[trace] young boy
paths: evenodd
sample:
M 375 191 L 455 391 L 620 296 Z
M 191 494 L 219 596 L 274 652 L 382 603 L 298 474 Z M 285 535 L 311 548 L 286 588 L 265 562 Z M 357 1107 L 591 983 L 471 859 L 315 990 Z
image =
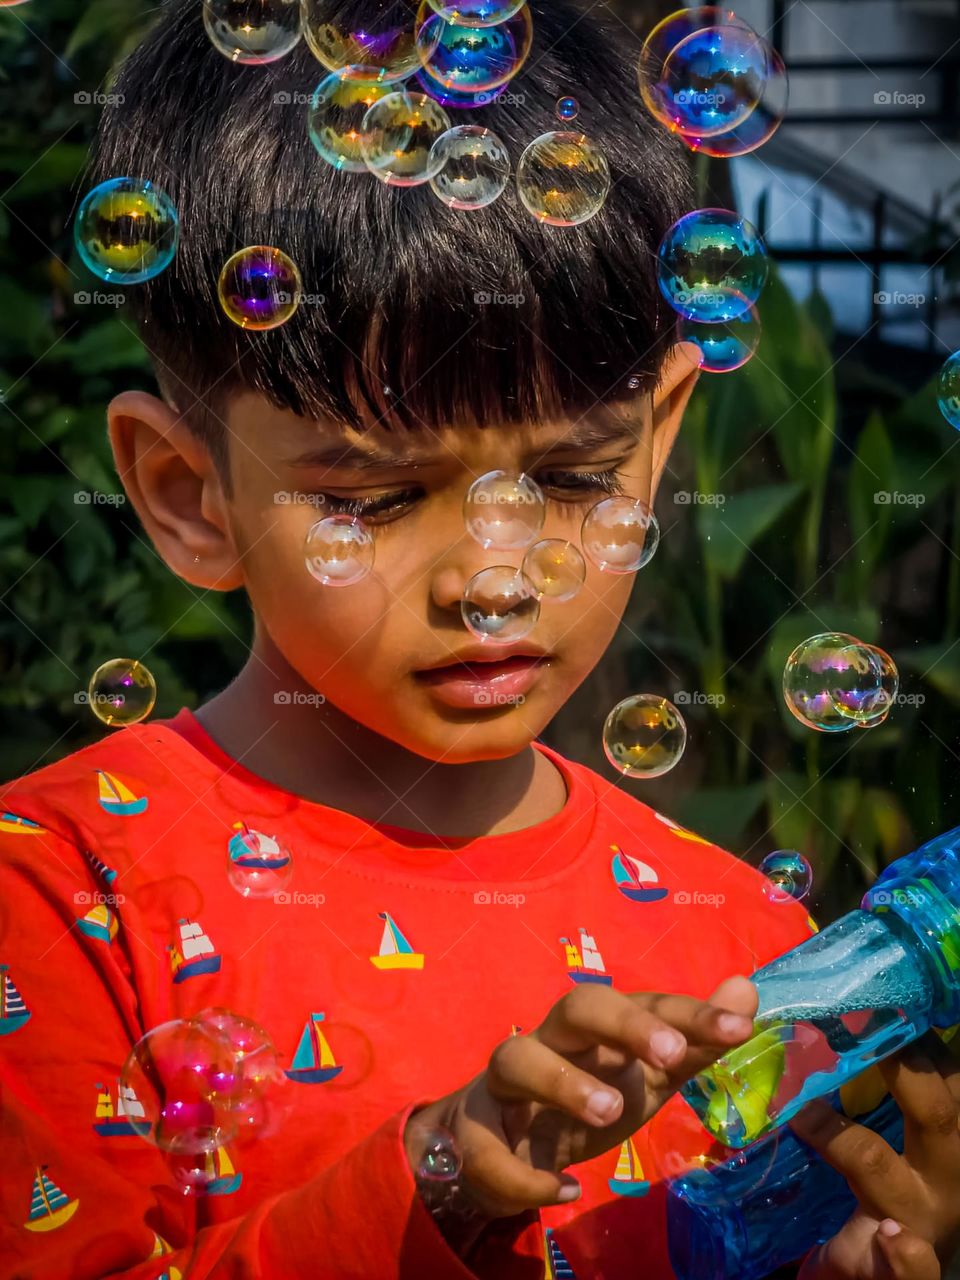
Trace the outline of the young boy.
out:
M 464 530 L 461 502 L 472 479 L 494 468 L 532 474 L 548 499 L 542 536 L 575 540 L 589 507 L 613 491 L 652 502 L 696 376 L 695 351 L 678 344 L 653 269 L 659 236 L 691 204 L 681 155 L 638 105 L 621 32 L 556 1 L 534 7 L 536 48 L 508 98 L 469 117 L 497 129 L 515 161 L 525 143 L 551 127 L 554 100 L 575 93 L 584 130 L 607 154 L 614 180 L 603 212 L 576 230 L 540 227 L 510 194 L 482 213 L 455 214 L 423 189 L 400 191 L 325 167 L 310 147 L 299 107 L 322 73 L 304 47 L 271 67 L 233 67 L 207 43 L 196 0 L 175 0 L 124 68 L 102 125 L 94 176 L 148 175 L 172 195 L 183 221 L 175 264 L 136 293 L 163 397 L 128 391 L 109 406 L 116 468 L 159 555 L 198 592 L 244 588 L 255 613 L 254 645 L 240 674 L 197 712 L 128 727 L 5 788 L 0 826 L 3 1132 L 1 1274 L 19 1277 L 505 1277 L 668 1277 L 664 1178 L 712 1146 L 675 1092 L 681 1082 L 749 1034 L 757 997 L 743 976 L 812 932 L 802 905 L 770 903 L 755 871 L 636 800 L 636 789 L 566 760 L 536 738 L 602 656 L 626 607 L 632 579 L 592 567 L 574 599 L 544 605 L 535 629 L 514 645 L 479 644 L 465 629 L 459 607 L 465 583 L 479 570 L 517 557 L 481 547 Z M 845 1172 L 865 1208 L 805 1275 L 935 1277 L 960 1224 L 958 1135 L 941 1121 L 960 1090 L 951 1076 L 900 1062 L 887 1078 L 924 1144 L 922 1213 L 914 1164 L 890 1153 L 884 1177 L 860 1127 L 837 1117 L 808 1134 Z M 147 1031 L 216 1006 L 254 1020 L 270 1034 L 285 1072 L 280 1124 L 230 1136 L 208 1156 L 166 1156 L 136 1133 L 138 1098 L 117 1092 L 121 1065 Z M 218 311 L 215 280 L 226 257 L 246 244 L 275 244 L 294 258 L 315 301 L 271 333 L 243 333 Z M 321 587 L 304 569 L 303 537 L 320 512 L 359 514 L 375 536 L 374 571 L 353 587 Z M 238 835 L 290 854 L 293 878 L 274 898 L 243 896 L 231 856 Z M 449 1203 L 422 1171 L 433 1142 L 449 1131 L 464 1163 Z M 612 871 L 617 856 L 645 863 L 640 892 L 623 893 Z M 908 1229 L 888 1239 L 876 1224 L 894 1206 Z M 522 296 L 517 307 L 476 304 L 482 293 Z

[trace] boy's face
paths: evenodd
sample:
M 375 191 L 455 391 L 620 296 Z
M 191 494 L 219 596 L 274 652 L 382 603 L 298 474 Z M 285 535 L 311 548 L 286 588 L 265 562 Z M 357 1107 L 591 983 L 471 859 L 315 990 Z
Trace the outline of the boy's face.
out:
M 346 716 L 415 753 L 447 764 L 515 755 L 537 736 L 601 658 L 621 619 L 635 576 L 602 572 L 588 560 L 583 588 L 569 601 L 542 600 L 538 622 L 523 638 L 509 645 L 479 640 L 466 629 L 460 612 L 464 586 L 480 569 L 505 563 L 519 568 L 524 552 L 483 548 L 464 528 L 463 497 L 475 478 L 494 469 L 531 474 L 543 491 L 547 507 L 539 537 L 579 542 L 581 521 L 592 506 L 610 494 L 598 476 L 615 480 L 620 492 L 650 504 L 696 374 L 688 346 L 674 351 L 658 392 L 583 417 L 546 426 L 404 432 L 373 424 L 359 434 L 299 418 L 248 392 L 232 400 L 228 413 L 232 497 L 225 496 L 209 457 L 163 403 L 134 392 L 111 405 L 111 433 L 121 474 L 157 548 L 174 570 L 199 585 L 244 586 L 256 615 L 263 667 L 277 671 L 277 693 L 286 687 L 278 656 Z M 304 539 L 314 520 L 342 509 L 346 500 L 372 531 L 375 544 L 374 570 L 352 586 L 323 586 L 305 568 Z M 147 432 L 158 448 L 126 447 L 136 432 Z M 163 506 L 175 502 L 175 520 Z

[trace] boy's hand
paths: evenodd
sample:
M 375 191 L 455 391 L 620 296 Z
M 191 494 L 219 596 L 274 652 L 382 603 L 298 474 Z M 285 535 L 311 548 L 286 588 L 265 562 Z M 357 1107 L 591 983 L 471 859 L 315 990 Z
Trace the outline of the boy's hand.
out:
M 599 984 L 580 985 L 558 1000 L 535 1031 L 507 1039 L 494 1050 L 486 1069 L 463 1088 L 412 1114 L 404 1139 L 410 1164 L 416 1169 L 426 1133 L 440 1125 L 452 1132 L 462 1158 L 461 1185 L 473 1207 L 487 1219 L 513 1216 L 523 1211 L 578 1198 L 579 1184 L 561 1170 L 616 1147 L 648 1121 L 682 1083 L 750 1035 L 758 996 L 748 979 L 736 976 L 723 982 L 707 1001 L 680 995 L 622 992 Z
M 960 1063 L 951 1058 L 935 1035 L 931 1035 L 877 1065 L 904 1115 L 904 1155 L 897 1154 L 882 1138 L 821 1102 L 810 1103 L 790 1123 L 799 1136 L 845 1177 L 860 1205 L 838 1234 L 807 1257 L 797 1280 L 940 1280 L 941 1270 L 960 1249 Z M 898 1223 L 900 1233 L 886 1234 Z

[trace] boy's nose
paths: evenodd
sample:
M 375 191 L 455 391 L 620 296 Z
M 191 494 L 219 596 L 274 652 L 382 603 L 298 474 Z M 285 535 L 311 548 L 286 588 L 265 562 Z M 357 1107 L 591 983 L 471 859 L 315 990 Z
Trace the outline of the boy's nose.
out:
M 468 577 L 461 567 L 448 563 L 437 568 L 433 573 L 431 583 L 431 599 L 436 607 L 445 610 L 458 609 Z

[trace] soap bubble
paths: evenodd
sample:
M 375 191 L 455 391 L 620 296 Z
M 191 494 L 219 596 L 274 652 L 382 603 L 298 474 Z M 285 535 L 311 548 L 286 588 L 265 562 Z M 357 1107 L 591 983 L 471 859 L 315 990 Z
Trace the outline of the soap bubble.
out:
M 416 80 L 426 94 L 445 107 L 451 107 L 455 109 L 472 109 L 488 106 L 497 100 L 506 88 L 506 84 L 490 91 L 462 92 L 445 87 L 433 78 L 422 66 L 416 74 Z
M 266 64 L 277 60 L 292 50 L 301 38 L 300 0 L 203 0 L 203 18 L 207 34 L 214 47 L 231 61 L 242 64 Z
M 532 41 L 532 22 L 529 9 L 524 3 L 511 18 L 492 26 L 467 26 L 446 22 L 423 3 L 417 21 L 417 46 L 420 63 L 432 78 L 448 89 L 473 93 L 491 91 L 507 83 L 519 70 L 528 56 Z
M 656 778 L 670 771 L 679 761 L 685 748 L 687 735 L 685 723 L 677 708 L 667 698 L 654 694 L 639 694 L 628 697 L 616 705 L 608 715 L 604 724 L 602 737 L 604 753 L 611 764 L 628 776 L 646 779 Z
M 669 127 L 673 125 L 671 112 L 673 108 L 664 81 L 664 71 L 672 55 L 684 41 L 696 34 L 706 33 L 721 35 L 734 26 L 745 37 L 760 38 L 750 25 L 731 10 L 725 10 L 716 6 L 698 6 L 676 10 L 653 27 L 645 39 L 637 65 L 638 82 L 642 98 L 648 110 Z
M 363 122 L 370 107 L 392 91 L 391 86 L 379 78 L 376 67 L 348 66 L 330 74 L 315 88 L 307 112 L 308 133 L 319 155 L 334 168 L 348 172 L 366 172 L 367 166 L 362 156 Z
M 100 665 L 92 675 L 88 684 L 86 699 L 95 716 L 108 726 L 121 727 L 139 722 L 149 715 L 155 703 L 157 690 L 154 678 L 149 670 L 136 659 L 114 658 Z
M 938 402 L 941 412 L 948 423 L 960 431 L 960 351 L 956 351 L 948 358 L 941 371 L 938 383 Z
M 756 352 L 761 336 L 761 326 L 756 308 L 748 304 L 747 309 L 735 319 L 726 322 L 706 323 L 701 321 L 685 319 L 680 323 L 679 332 L 680 340 L 695 343 L 701 350 L 700 369 L 710 373 L 728 373 L 742 367 Z
M 884 721 L 895 703 L 899 687 L 899 672 L 891 656 L 876 646 L 864 644 L 862 646 L 880 676 L 878 686 L 869 685 L 857 691 L 846 691 L 837 698 L 837 709 L 841 715 L 849 716 L 858 728 L 872 728 Z
M 404 89 L 389 93 L 373 105 L 366 114 L 362 123 L 361 150 L 366 165 L 376 176 L 389 185 L 407 187 L 426 183 L 437 173 L 441 162 L 432 149 L 437 139 L 451 128 L 451 121 L 441 106 L 429 96 Z
M 531 632 L 539 617 L 540 607 L 535 587 L 523 572 L 509 565 L 496 565 L 481 570 L 466 583 L 461 603 L 461 613 L 467 629 L 481 640 L 510 644 Z
M 729 210 L 709 208 L 694 211 L 680 218 L 664 235 L 658 250 L 658 275 L 661 291 L 672 307 L 688 319 L 710 322 L 731 321 L 745 313 L 760 295 L 768 275 L 768 261 L 762 240 L 751 223 Z
M 472 482 L 464 498 L 463 515 L 467 532 L 486 549 L 517 550 L 528 547 L 537 537 L 545 519 L 545 500 L 541 489 L 528 474 L 494 470 L 482 475 Z
M 232 322 L 247 330 L 258 331 L 273 329 L 287 322 L 298 308 L 302 292 L 302 282 L 298 268 L 291 258 L 279 249 L 269 246 L 257 245 L 243 248 L 229 258 L 222 269 L 218 283 L 218 294 L 223 312 Z
M 569 96 L 559 98 L 556 104 L 556 115 L 561 121 L 569 123 L 575 119 L 579 113 L 579 104 L 576 98 Z
M 306 565 L 312 576 L 323 585 L 338 586 L 352 585 L 362 580 L 372 570 L 375 546 L 373 536 L 360 518 L 343 512 L 325 517 L 313 524 L 306 535 L 305 544 Z
M 522 570 L 531 581 L 541 600 L 561 602 L 571 599 L 578 593 L 585 579 L 586 567 L 583 555 L 574 544 L 562 539 L 545 539 L 536 543 L 527 551 L 522 563 Z
M 228 843 L 228 878 L 230 883 L 243 897 L 258 899 L 270 898 L 284 890 L 289 883 L 293 872 L 293 860 L 289 849 L 274 836 L 249 827 L 245 822 L 237 822 Z
M 430 180 L 431 189 L 444 203 L 453 208 L 463 210 L 478 209 L 492 203 L 505 189 L 510 173 L 509 155 L 503 141 L 489 129 L 473 125 L 460 125 L 447 130 L 433 144 L 427 166 L 432 169 L 439 162 L 440 167 Z
M 654 513 L 643 501 L 625 496 L 614 496 L 602 500 L 593 506 L 584 519 L 581 530 L 581 545 L 586 557 L 601 570 L 614 573 L 633 573 L 645 566 L 655 554 L 660 538 L 659 523 Z
M 760 874 L 765 877 L 764 888 L 765 895 L 771 902 L 801 901 L 807 897 L 812 887 L 813 873 L 810 864 L 798 851 L 778 850 L 765 856 L 759 866 Z
M 350 15 L 356 15 L 356 6 L 332 3 L 328 0 L 301 0 L 304 34 L 311 52 L 330 72 L 352 65 L 362 65 L 376 68 L 380 79 L 388 81 L 402 80 L 413 73 L 419 64 L 416 36 L 416 5 L 410 0 L 379 0 L 377 6 L 362 6 L 363 21 L 352 21 Z
M 664 63 L 660 78 L 651 89 L 650 100 L 655 106 L 654 115 L 671 129 L 701 137 L 728 132 L 746 121 L 762 97 L 769 66 L 769 44 L 744 24 L 736 23 L 702 30 L 690 34 L 673 49 Z
M 694 133 L 682 133 L 683 140 L 691 151 L 704 153 L 717 158 L 728 158 L 745 155 L 755 150 L 769 140 L 779 127 L 786 113 L 789 96 L 789 80 L 783 59 L 775 49 L 768 48 L 769 65 L 767 78 L 760 101 L 752 113 L 740 124 L 728 132 L 708 137 L 699 136 Z
M 119 177 L 107 180 L 89 191 L 80 204 L 74 226 L 75 242 L 82 261 L 98 277 L 110 283 L 135 284 L 154 278 L 170 264 L 179 244 L 179 221 L 176 209 L 167 194 L 147 179 Z
M 453 1133 L 441 1125 L 432 1129 L 425 1135 L 418 1163 L 417 1177 L 430 1183 L 452 1183 L 462 1170 L 462 1158 Z
M 804 726 L 825 732 L 847 731 L 855 727 L 873 727 L 885 719 L 896 696 L 897 684 L 896 668 L 888 655 L 846 633 L 820 633 L 801 642 L 788 657 L 783 674 L 783 692 L 787 708 Z
M 451 4 L 443 0 L 429 0 L 430 7 L 448 23 L 477 27 L 500 24 L 515 15 L 525 5 L 525 0 L 460 0 Z
M 528 145 L 522 154 L 517 167 L 517 190 L 522 203 L 537 220 L 556 226 L 576 226 L 595 216 L 602 207 L 610 187 L 609 167 L 604 153 L 582 134 L 568 131 L 552 131 L 541 135 Z
M 234 1087 L 228 1098 L 237 1142 L 263 1139 L 279 1132 L 290 1113 L 292 1101 L 289 1083 L 273 1041 L 264 1028 L 251 1019 L 223 1007 L 214 1007 L 203 1010 L 192 1020 L 204 1029 L 214 1034 L 229 1048 L 234 1064 Z

